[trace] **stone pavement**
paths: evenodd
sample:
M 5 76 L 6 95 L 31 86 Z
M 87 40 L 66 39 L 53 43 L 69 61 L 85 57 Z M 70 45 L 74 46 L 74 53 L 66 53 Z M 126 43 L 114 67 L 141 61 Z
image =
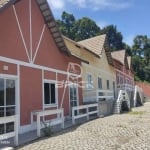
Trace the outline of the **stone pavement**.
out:
M 103 118 L 99 118 L 81 125 L 79 126 L 73 127 L 56 134 L 53 136 L 49 138 L 44 138 L 18 148 L 18 150 L 150 150 L 150 102 L 144 104 L 144 106 L 132 109 L 135 112 L 131 113 L 118 115 L 114 115 Z

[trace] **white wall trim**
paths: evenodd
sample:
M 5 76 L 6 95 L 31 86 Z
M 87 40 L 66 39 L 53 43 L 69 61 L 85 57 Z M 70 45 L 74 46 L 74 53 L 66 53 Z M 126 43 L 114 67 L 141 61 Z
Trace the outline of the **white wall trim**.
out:
M 44 81 L 44 70 L 42 70 L 42 108 L 44 111 L 44 83 L 43 85 Z
M 0 61 L 3 61 L 9 63 L 15 64 L 18 65 L 16 64 L 21 65 L 27 67 L 31 67 L 31 68 L 43 70 L 52 72 L 61 74 L 68 75 L 68 72 L 66 71 L 56 69 L 48 67 L 38 65 L 34 64 L 33 64 L 19 60 L 14 59 L 1 56 L 0 57 Z M 77 76 L 77 77 L 81 77 L 81 76 L 74 74 L 70 73 L 70 75 Z M 67 68 L 66 69 L 67 71 Z
M 18 128 L 20 128 L 20 67 L 21 66 L 17 65 L 17 72 L 18 76 L 17 85 L 16 91 L 17 89 L 17 103 L 16 104 L 17 108 L 18 122 Z
M 32 42 L 32 5 L 31 0 L 29 0 L 29 15 L 30 29 L 30 54 L 31 62 L 32 64 L 32 58 L 33 60 L 32 55 L 33 51 L 32 47 L 33 49 Z
M 16 10 L 14 4 L 13 6 L 13 10 L 17 23 L 21 37 L 23 44 L 25 48 L 26 54 L 29 61 L 30 62 L 31 61 L 29 55 L 29 54 L 25 41 L 21 27 L 20 23 L 19 22 L 19 21 Z
M 19 77 L 17 75 L 13 75 L 5 74 L 0 74 L 0 78 L 9 79 L 17 79 Z
M 36 48 L 35 54 L 33 58 L 33 63 L 34 63 L 39 49 L 41 43 L 44 33 L 46 27 L 45 23 L 42 29 L 42 30 L 38 44 Z

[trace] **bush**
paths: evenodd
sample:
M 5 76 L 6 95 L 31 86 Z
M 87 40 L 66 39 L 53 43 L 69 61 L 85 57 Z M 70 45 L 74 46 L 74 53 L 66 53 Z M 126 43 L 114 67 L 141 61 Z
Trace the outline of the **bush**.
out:
M 49 123 L 43 122 L 44 126 L 44 128 L 42 130 L 44 134 L 44 136 L 50 137 L 51 136 L 53 132 L 52 131 L 52 127 L 50 123 L 49 121 Z

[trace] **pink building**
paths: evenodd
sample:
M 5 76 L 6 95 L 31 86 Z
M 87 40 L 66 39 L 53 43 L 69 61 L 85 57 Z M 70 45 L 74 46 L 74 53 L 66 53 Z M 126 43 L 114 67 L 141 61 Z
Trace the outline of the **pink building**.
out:
M 133 107 L 134 103 L 133 99 L 134 95 L 134 85 L 135 87 L 134 79 L 134 75 L 132 70 L 131 61 L 131 57 L 127 55 L 125 50 L 121 50 L 113 52 L 112 53 L 113 63 L 116 70 L 116 77 L 117 91 L 118 95 L 120 90 L 125 90 L 128 94 L 130 101 L 130 106 Z
M 81 81 L 81 77 L 79 75 L 79 68 L 76 67 L 76 72 L 72 72 L 71 77 L 68 77 L 68 73 L 67 69 L 70 63 L 80 65 L 82 60 L 72 55 L 65 45 L 62 37 L 58 29 L 51 11 L 46 0 L 2 0 L 0 3 L 0 134 L 6 134 L 13 131 L 14 123 L 6 123 L 5 120 L 9 120 L 13 116 L 18 115 L 18 125 L 19 133 L 25 133 L 36 128 L 31 124 L 31 112 L 38 110 L 55 109 L 64 108 L 64 112 L 65 116 L 71 116 L 71 108 L 82 103 L 82 94 L 82 90 L 75 84 L 68 86 L 64 86 L 65 81 L 68 80 L 74 83 L 75 78 Z M 58 82 L 61 83 L 62 87 L 58 88 Z M 74 65 L 72 69 L 75 69 Z
M 113 62 L 116 69 L 116 73 L 117 85 L 118 88 L 129 88 L 131 85 L 131 89 L 133 85 L 134 87 L 134 76 L 131 66 L 131 57 L 127 56 L 129 57 L 127 57 L 125 50 L 119 50 L 121 51 L 116 51 L 111 53 L 113 58 Z

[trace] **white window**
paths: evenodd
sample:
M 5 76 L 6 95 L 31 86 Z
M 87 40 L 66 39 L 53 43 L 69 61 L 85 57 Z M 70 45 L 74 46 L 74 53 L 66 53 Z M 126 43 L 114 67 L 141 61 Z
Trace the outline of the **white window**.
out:
M 102 89 L 102 78 L 98 77 L 98 88 L 101 89 Z
M 107 85 L 107 89 L 111 89 L 110 88 L 109 80 L 105 81 L 108 83 L 106 83 Z
M 53 105 L 57 103 L 56 96 L 56 84 L 54 83 L 44 82 L 44 104 L 47 105 Z
M 15 110 L 16 104 L 15 106 L 16 93 L 16 89 L 15 80 L 7 79 L 1 79 L 0 77 L 0 117 L 3 117 L 15 115 Z
M 16 84 L 15 80 L 9 79 L 4 79 L 0 78 L 0 118 L 2 117 L 6 117 L 15 115 L 16 113 Z M 0 135 L 3 134 L 11 132 L 15 131 L 14 130 L 14 122 L 9 122 L 11 123 L 1 123 L 0 126 Z
M 93 88 L 93 86 L 92 75 L 91 74 L 87 74 L 87 88 Z

